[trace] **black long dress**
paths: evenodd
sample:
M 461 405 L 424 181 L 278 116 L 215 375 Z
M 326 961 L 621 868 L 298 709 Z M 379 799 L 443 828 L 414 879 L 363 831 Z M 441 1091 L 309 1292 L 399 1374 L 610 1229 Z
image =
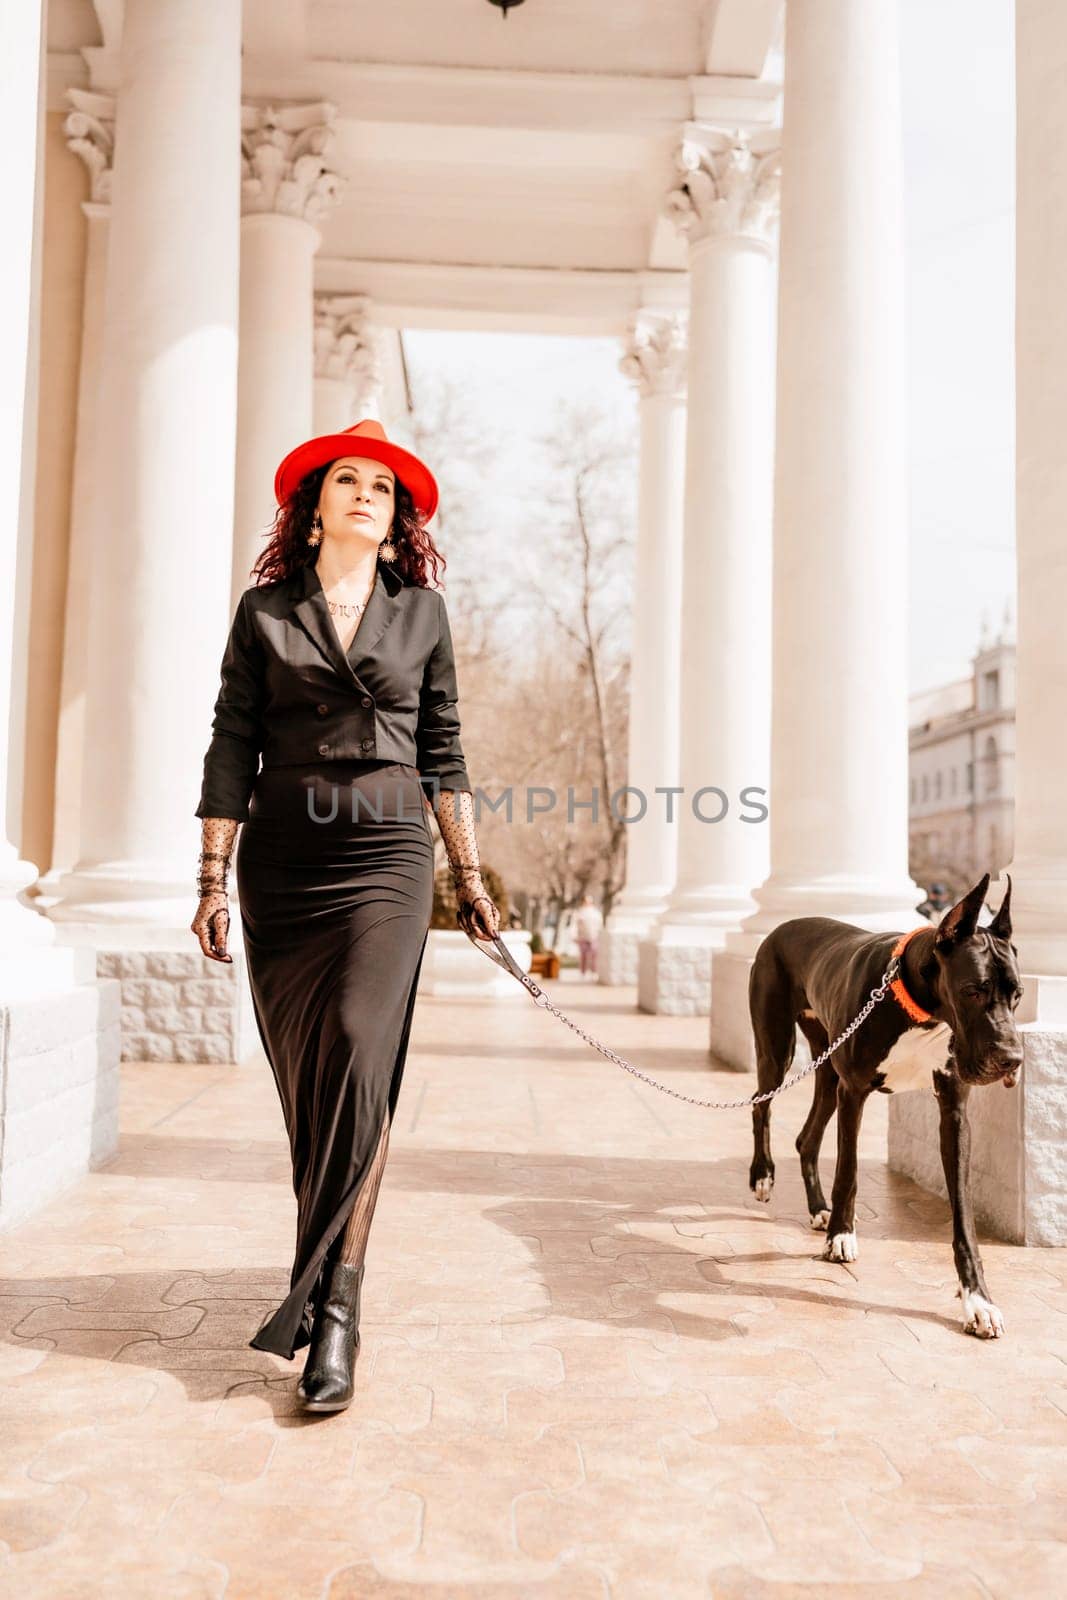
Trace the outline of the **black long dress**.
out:
M 236 855 L 237 883 L 250 985 L 260 1037 L 278 1088 L 291 1150 L 298 1231 L 288 1296 L 259 1329 L 250 1346 L 290 1357 L 309 1341 L 328 1248 L 343 1228 L 372 1162 L 385 1117 L 395 1115 L 432 907 L 433 844 L 416 767 L 377 760 L 330 761 L 313 766 L 269 769 L 259 772 Z

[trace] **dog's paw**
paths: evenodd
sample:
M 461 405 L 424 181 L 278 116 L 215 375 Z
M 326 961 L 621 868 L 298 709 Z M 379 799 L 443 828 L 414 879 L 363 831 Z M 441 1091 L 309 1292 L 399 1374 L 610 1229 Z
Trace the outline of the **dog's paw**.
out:
M 817 1212 L 810 1214 L 810 1226 L 813 1231 L 824 1231 L 827 1229 L 830 1217 L 830 1212 L 827 1207 Z
M 997 1338 L 1003 1336 L 1005 1329 L 1003 1317 L 999 1309 L 991 1302 L 976 1291 L 960 1289 L 958 1293 L 962 1302 L 963 1325 L 964 1331 L 980 1338 Z
M 844 1263 L 853 1262 L 858 1258 L 858 1241 L 855 1232 L 837 1233 L 829 1237 L 823 1259 Z
M 756 1200 L 763 1203 L 770 1202 L 774 1180 L 770 1176 L 757 1179 L 753 1187 L 753 1192 Z

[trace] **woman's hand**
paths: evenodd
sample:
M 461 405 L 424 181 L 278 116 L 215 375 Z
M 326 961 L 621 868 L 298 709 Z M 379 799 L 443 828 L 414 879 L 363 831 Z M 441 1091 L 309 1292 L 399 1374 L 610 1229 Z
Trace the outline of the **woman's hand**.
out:
M 229 897 L 225 890 L 215 890 L 200 896 L 197 912 L 191 924 L 191 930 L 198 938 L 203 954 L 211 959 L 232 965 L 232 958 L 227 952 L 227 945 L 229 929 Z
M 486 890 L 479 873 L 464 873 L 456 885 L 457 901 L 457 919 L 464 932 L 473 937 L 487 941 L 491 941 L 500 929 L 500 917 L 498 909 Z
M 203 954 L 210 959 L 230 964 L 233 960 L 226 951 L 230 924 L 227 879 L 238 823 L 236 819 L 205 817 L 202 822 L 202 842 L 196 881 L 199 898 L 198 910 L 190 926 L 199 941 Z

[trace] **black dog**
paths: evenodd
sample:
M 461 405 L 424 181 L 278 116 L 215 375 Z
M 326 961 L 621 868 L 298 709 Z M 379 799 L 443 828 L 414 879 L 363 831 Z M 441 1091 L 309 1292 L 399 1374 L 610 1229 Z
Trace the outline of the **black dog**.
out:
M 1013 1014 L 1022 993 L 1010 918 L 1011 879 L 996 918 L 984 929 L 976 925 L 990 879 L 988 874 L 934 926 L 913 930 L 899 955 L 899 972 L 892 988 L 851 1036 L 816 1071 L 813 1104 L 797 1141 L 812 1227 L 828 1231 L 825 1259 L 847 1262 L 857 1259 L 855 1220 L 858 1136 L 868 1094 L 931 1085 L 939 1103 L 941 1152 L 953 1216 L 953 1246 L 966 1332 L 996 1338 L 1004 1332 L 1003 1317 L 988 1297 L 976 1240 L 968 1185 L 969 1135 L 967 1100 L 972 1087 L 1000 1081 L 1011 1088 L 1024 1056 Z M 793 1058 L 797 1024 L 816 1057 L 853 1020 L 883 976 L 901 935 L 872 933 L 826 917 L 803 917 L 786 921 L 767 935 L 756 954 L 750 976 L 749 999 L 761 1092 L 782 1083 Z M 769 1201 L 775 1175 L 769 1140 L 770 1102 L 753 1109 L 755 1149 L 749 1182 L 758 1200 Z M 817 1169 L 823 1132 L 837 1109 L 837 1158 L 831 1206 L 827 1208 Z

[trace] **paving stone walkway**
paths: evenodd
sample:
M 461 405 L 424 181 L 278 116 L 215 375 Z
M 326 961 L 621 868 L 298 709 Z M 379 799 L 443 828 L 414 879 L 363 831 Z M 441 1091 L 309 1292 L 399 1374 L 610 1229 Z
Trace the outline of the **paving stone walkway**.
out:
M 267 1066 L 126 1066 L 120 1154 L 30 1223 L 0 1237 L 0 1592 L 50 1600 L 469 1600 L 652 1600 L 880 1596 L 960 1600 L 1067 1594 L 1067 1252 L 983 1245 L 988 1279 L 1008 1324 L 1005 1340 L 981 1344 L 958 1327 L 947 1208 L 883 1166 L 885 1099 L 870 1104 L 861 1146 L 860 1260 L 851 1267 L 824 1263 L 807 1223 L 792 1140 L 808 1106 L 807 1085 L 776 1104 L 777 1190 L 769 1208 L 748 1195 L 749 1115 L 701 1112 L 655 1094 L 596 1055 L 520 992 L 495 1001 L 420 999 L 386 1176 L 370 1243 L 356 1400 L 344 1414 L 307 1418 L 293 1402 L 300 1366 L 249 1349 L 248 1338 L 287 1289 L 294 1211 L 281 1117 Z M 555 988 L 565 1011 L 688 1093 L 742 1093 L 749 1080 L 706 1070 L 706 1020 L 639 1016 L 632 991 L 582 985 L 570 974 Z

